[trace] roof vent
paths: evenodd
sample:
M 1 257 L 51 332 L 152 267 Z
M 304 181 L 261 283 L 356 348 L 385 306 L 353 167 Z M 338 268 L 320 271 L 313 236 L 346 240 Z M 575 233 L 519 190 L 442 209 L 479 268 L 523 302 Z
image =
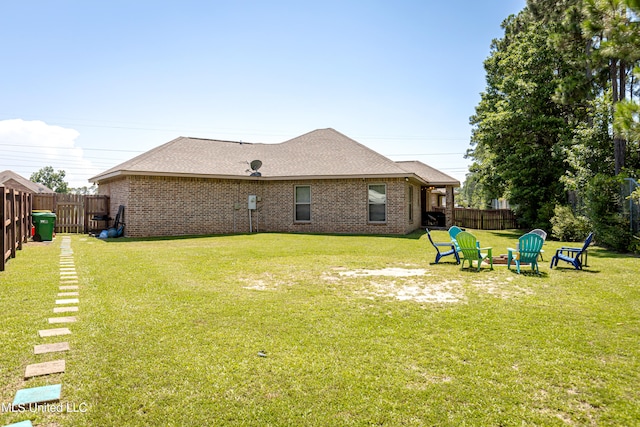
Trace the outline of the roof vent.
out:
M 250 170 L 247 170 L 247 172 L 251 172 L 250 176 L 260 177 L 261 173 L 258 171 L 262 165 L 262 161 L 258 160 L 254 160 L 249 163 L 250 167 Z

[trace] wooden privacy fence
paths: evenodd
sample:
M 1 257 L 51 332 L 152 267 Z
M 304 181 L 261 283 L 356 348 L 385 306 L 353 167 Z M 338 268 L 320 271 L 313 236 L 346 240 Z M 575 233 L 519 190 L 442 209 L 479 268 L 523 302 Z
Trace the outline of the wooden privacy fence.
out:
M 62 194 L 35 194 L 33 197 L 33 210 L 50 210 L 56 214 L 55 232 L 64 233 L 87 233 L 91 231 L 106 227 L 105 222 L 93 220 L 93 216 L 108 216 L 109 212 L 109 197 L 105 196 Z
M 504 209 L 487 210 L 479 209 L 455 208 L 454 213 L 454 225 L 466 228 L 488 230 L 494 230 L 513 229 L 518 227 L 517 221 L 515 215 L 511 209 Z
M 2 200 L 0 204 L 0 226 L 2 229 L 2 239 L 0 245 L 0 271 L 4 271 L 6 263 L 9 258 L 15 258 L 17 250 L 21 250 L 23 243 L 26 243 L 30 235 L 31 224 L 32 196 L 30 193 L 21 192 L 0 186 L 0 193 Z

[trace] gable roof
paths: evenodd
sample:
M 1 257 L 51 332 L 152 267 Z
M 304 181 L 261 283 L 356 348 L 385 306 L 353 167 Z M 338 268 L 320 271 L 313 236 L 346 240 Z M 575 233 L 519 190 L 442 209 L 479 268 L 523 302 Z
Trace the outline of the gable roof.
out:
M 40 183 L 36 183 L 29 180 L 14 172 L 9 170 L 4 170 L 6 171 L 0 172 L 0 185 L 3 185 L 9 188 L 13 188 L 20 191 L 24 191 L 32 193 L 56 193 L 44 185 Z
M 130 175 L 178 176 L 256 179 L 250 176 L 249 163 L 254 160 L 259 160 L 263 163 L 259 171 L 263 179 L 274 179 L 380 177 L 413 177 L 420 180 L 418 176 L 395 162 L 333 129 L 329 128 L 316 130 L 279 144 L 250 143 L 194 138 L 180 137 L 144 153 L 91 178 L 91 182 L 98 182 L 119 176 Z
M 415 174 L 431 185 L 436 186 L 442 186 L 451 185 L 459 187 L 460 186 L 460 182 L 454 178 L 434 168 L 419 161 L 398 161 L 397 164 L 406 171 L 411 172 Z

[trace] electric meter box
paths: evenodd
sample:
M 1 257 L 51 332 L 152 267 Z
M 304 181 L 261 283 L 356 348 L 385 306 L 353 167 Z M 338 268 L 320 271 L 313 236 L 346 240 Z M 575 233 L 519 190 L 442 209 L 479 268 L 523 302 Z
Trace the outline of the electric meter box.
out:
M 251 210 L 256 210 L 257 206 L 257 196 L 255 195 L 249 195 L 248 198 L 248 209 Z

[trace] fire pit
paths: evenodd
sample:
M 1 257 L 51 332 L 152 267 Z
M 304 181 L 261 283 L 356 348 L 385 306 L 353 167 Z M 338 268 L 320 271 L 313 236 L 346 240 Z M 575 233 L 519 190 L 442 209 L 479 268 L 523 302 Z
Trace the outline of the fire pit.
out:
M 493 264 L 496 265 L 504 265 L 506 266 L 508 262 L 508 255 L 506 254 L 501 254 L 500 256 L 494 257 L 493 258 Z M 523 266 L 527 266 L 530 264 L 528 263 L 522 263 L 519 265 Z M 512 260 L 512 265 L 515 265 L 515 260 Z

